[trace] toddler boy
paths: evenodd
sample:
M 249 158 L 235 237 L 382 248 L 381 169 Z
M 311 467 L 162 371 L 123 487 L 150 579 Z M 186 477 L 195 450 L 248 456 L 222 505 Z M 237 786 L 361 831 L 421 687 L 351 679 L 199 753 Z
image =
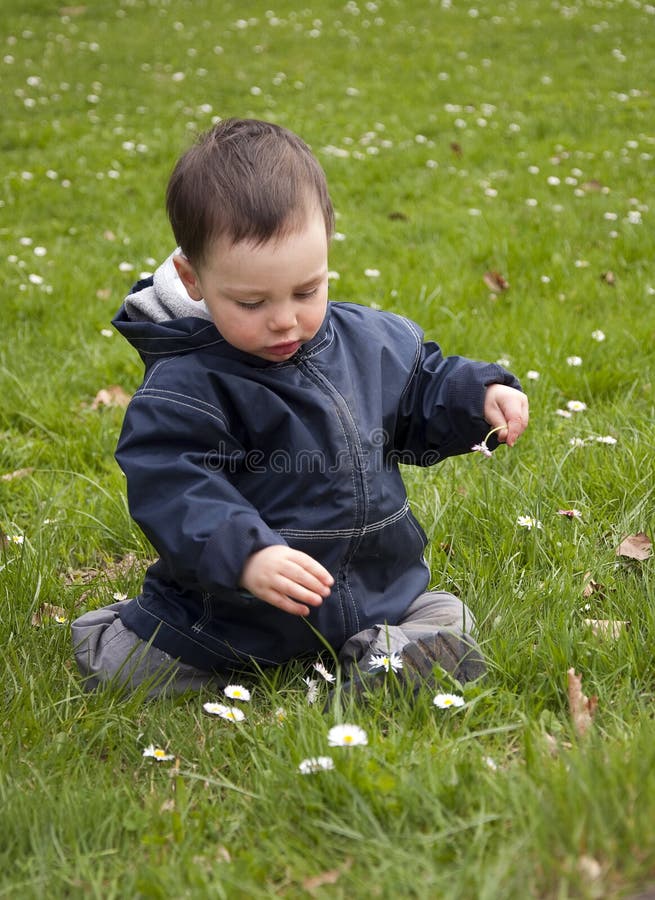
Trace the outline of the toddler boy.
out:
M 128 406 L 116 456 L 126 476 L 130 512 L 159 554 L 137 597 L 82 615 L 72 626 L 76 659 L 90 689 L 108 680 L 132 688 L 147 680 L 150 695 L 225 684 L 232 671 L 278 665 L 325 649 L 320 636 L 337 651 L 352 690 L 361 690 L 379 655 L 399 654 L 403 677 L 420 682 L 439 664 L 464 683 L 485 672 L 470 611 L 452 594 L 427 590 L 430 574 L 422 554 L 427 539 L 410 510 L 398 463 L 428 465 L 468 450 L 494 427 L 499 441 L 513 445 L 528 423 L 527 400 L 515 378 L 502 367 L 444 355 L 435 343 L 423 341 L 420 329 L 404 317 L 354 304 L 328 302 L 328 247 L 335 220 L 323 171 L 301 138 L 276 125 L 255 120 L 221 121 L 180 158 L 168 183 L 167 208 L 178 248 L 150 278 L 136 283 L 113 323 L 142 355 L 146 378 Z

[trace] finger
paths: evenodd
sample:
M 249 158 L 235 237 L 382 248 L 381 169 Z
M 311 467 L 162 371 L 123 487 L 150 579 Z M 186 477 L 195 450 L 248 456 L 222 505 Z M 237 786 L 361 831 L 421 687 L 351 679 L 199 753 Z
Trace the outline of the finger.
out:
M 522 418 L 515 418 L 510 421 L 508 430 L 507 445 L 511 447 L 516 443 L 516 441 L 525 430 L 526 424 Z
M 295 551 L 291 559 L 305 572 L 309 573 L 322 584 L 331 587 L 334 583 L 334 579 L 328 570 L 326 569 L 312 557 L 300 551 Z
M 508 424 L 509 426 L 507 430 L 506 443 L 508 447 L 513 447 L 520 433 L 520 421 L 513 419 Z
M 282 576 L 275 580 L 274 590 L 278 593 L 286 596 L 295 601 L 312 605 L 313 606 L 319 606 L 323 601 L 323 596 L 319 593 L 290 578 Z
M 277 575 L 281 578 L 287 579 L 285 584 L 276 583 L 276 587 L 284 593 L 289 593 L 289 589 L 293 589 L 293 595 L 296 596 L 296 588 L 307 591 L 311 594 L 321 598 L 329 595 L 331 588 L 301 566 L 294 562 L 287 560 L 284 566 L 281 566 Z M 304 600 L 308 599 L 304 594 L 302 598 Z
M 297 602 L 285 595 L 272 590 L 265 599 L 269 603 L 279 609 L 292 615 L 300 616 L 304 617 L 310 615 L 310 608 L 305 604 Z
M 499 425 L 500 430 L 496 432 L 495 436 L 499 443 L 509 443 L 508 439 L 509 433 L 508 427 L 506 427 L 506 423 L 503 423 L 503 426 Z
M 507 442 L 509 446 L 513 445 L 527 427 L 529 418 L 529 411 L 527 399 L 525 397 L 517 413 L 511 418 L 509 430 L 510 434 Z
M 494 436 L 498 442 L 503 443 L 506 441 L 508 434 L 508 422 L 500 407 L 496 407 L 491 412 L 487 419 L 488 424 L 490 425 L 494 432 Z

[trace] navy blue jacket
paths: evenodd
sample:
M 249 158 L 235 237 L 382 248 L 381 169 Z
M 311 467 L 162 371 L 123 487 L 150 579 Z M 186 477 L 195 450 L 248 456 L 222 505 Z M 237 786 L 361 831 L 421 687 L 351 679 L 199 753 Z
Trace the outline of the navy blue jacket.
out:
M 191 317 L 158 322 L 130 321 L 123 306 L 113 324 L 139 351 L 146 365 L 145 379 L 128 407 L 116 457 L 126 476 L 130 511 L 161 557 L 147 572 L 141 594 L 124 607 L 120 619 L 138 635 L 183 661 L 204 669 L 229 670 L 253 660 L 261 666 L 275 665 L 323 647 L 305 619 L 287 614 L 238 588 L 245 559 L 268 545 L 287 544 L 316 558 L 335 577 L 332 593 L 307 619 L 336 651 L 353 634 L 374 624 L 399 622 L 410 603 L 428 587 L 429 571 L 423 557 L 426 538 L 410 509 L 397 463 L 424 465 L 467 451 L 489 431 L 482 415 L 485 387 L 496 382 L 518 387 L 515 377 L 499 366 L 443 355 L 435 343 L 424 343 L 420 329 L 404 317 L 348 303 L 330 303 L 321 330 L 288 361 L 271 363 L 229 346 L 209 320 Z

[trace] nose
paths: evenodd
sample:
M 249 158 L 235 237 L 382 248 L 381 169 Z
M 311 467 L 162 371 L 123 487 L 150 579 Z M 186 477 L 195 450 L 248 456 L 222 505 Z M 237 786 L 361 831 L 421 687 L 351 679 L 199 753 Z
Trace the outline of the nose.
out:
M 297 323 L 295 308 L 292 302 L 276 303 L 273 308 L 269 322 L 269 326 L 273 332 L 287 332 L 294 328 Z

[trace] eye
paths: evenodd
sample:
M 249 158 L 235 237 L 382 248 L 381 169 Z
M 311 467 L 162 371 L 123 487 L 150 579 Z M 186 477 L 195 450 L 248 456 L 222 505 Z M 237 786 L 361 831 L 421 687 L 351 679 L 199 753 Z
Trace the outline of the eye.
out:
M 304 291 L 296 292 L 294 296 L 298 299 L 308 299 L 313 296 L 317 293 L 318 288 L 317 287 Z
M 251 302 L 239 301 L 235 301 L 240 308 L 252 310 L 257 309 L 263 305 L 264 301 L 260 299 L 260 301 Z

